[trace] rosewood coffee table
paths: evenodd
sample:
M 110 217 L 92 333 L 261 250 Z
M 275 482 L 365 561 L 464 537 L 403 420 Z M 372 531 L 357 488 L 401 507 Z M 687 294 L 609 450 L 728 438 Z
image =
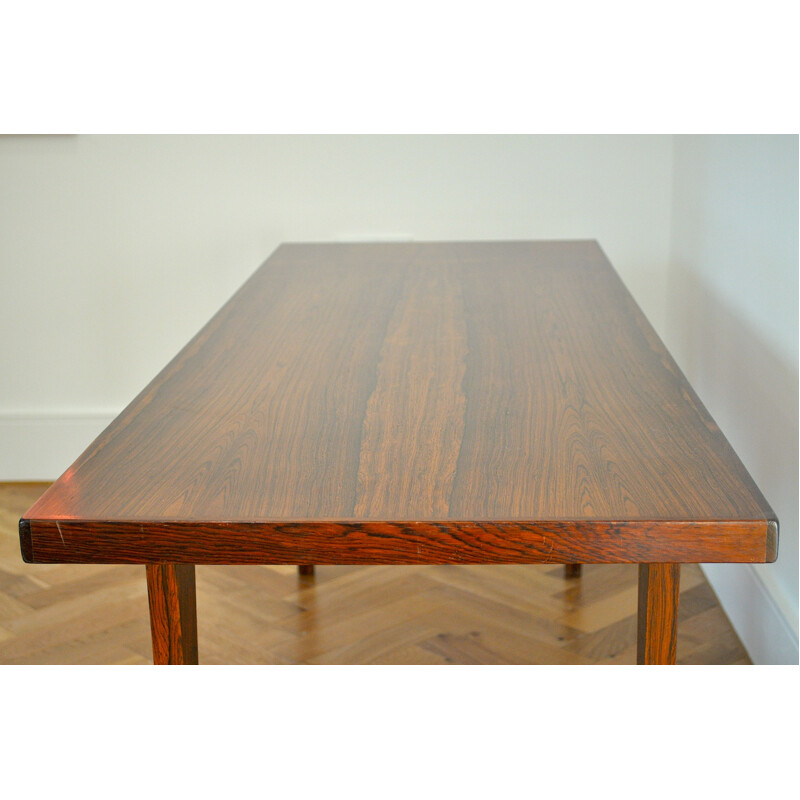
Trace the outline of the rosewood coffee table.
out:
M 146 563 L 155 663 L 197 663 L 194 564 L 380 564 L 639 563 L 639 663 L 674 663 L 680 562 L 773 562 L 777 551 L 777 520 L 769 505 L 594 241 L 559 242 L 283 245 L 26 513 L 19 526 L 23 558 L 30 563 Z

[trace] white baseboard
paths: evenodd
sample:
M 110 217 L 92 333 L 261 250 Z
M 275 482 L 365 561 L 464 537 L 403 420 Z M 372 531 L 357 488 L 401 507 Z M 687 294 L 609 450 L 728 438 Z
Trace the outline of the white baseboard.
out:
M 50 481 L 58 478 L 115 417 L 116 412 L 54 413 L 36 414 L 12 413 L 0 413 L 0 481 Z
M 775 595 L 775 591 L 770 592 L 751 564 L 706 564 L 701 567 L 753 663 L 765 665 L 798 664 L 798 642 L 796 613 L 793 620 L 789 619 L 790 610 Z

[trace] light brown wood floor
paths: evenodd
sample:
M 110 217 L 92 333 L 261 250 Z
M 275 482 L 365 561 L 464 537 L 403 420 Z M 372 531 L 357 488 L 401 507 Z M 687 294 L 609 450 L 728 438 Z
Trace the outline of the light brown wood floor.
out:
M 198 566 L 197 585 L 200 661 L 205 664 L 446 664 L 635 664 L 637 567 L 625 565 L 584 565 L 582 578 L 565 580 L 563 566 L 365 566 L 318 567 L 315 578 L 299 577 L 295 567 Z M 0 484 L 0 664 L 152 664 L 144 568 L 139 566 L 27 565 L 20 559 L 17 520 L 45 488 L 47 484 Z M 749 659 L 698 567 L 690 564 L 682 569 L 677 662 L 688 664 L 747 664 Z

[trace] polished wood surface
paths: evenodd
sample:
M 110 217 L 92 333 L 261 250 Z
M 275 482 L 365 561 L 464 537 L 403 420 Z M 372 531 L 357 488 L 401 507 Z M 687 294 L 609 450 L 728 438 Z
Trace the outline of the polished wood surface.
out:
M 680 564 L 664 564 L 640 564 L 639 570 L 638 619 L 637 644 L 637 663 L 643 665 L 674 664 L 676 660 L 677 630 L 679 599 Z
M 198 664 L 197 618 L 195 568 L 193 564 L 147 564 L 146 569 L 154 664 Z
M 299 576 L 295 566 L 200 566 L 196 568 L 199 651 L 203 664 L 635 664 L 637 656 L 637 565 L 584 565 L 582 578 L 565 580 L 562 565 L 319 566 L 314 577 Z M 146 584 L 140 565 L 25 564 L 19 559 L 17 519 L 48 486 L 42 485 L 0 484 L 0 664 L 153 664 Z M 749 664 L 748 657 L 698 565 L 681 567 L 677 664 Z
M 28 512 L 19 525 L 24 558 L 34 562 L 245 563 L 283 564 L 771 561 L 776 557 L 776 517 L 595 242 L 511 242 L 495 243 L 282 246 Z

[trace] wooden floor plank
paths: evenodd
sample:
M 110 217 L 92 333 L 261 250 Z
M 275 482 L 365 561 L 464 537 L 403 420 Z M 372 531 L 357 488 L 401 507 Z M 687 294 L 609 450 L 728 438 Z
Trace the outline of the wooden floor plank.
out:
M 566 579 L 561 565 L 457 566 L 318 566 L 314 577 L 299 576 L 295 566 L 200 566 L 197 570 L 199 656 L 202 664 L 591 664 L 635 664 L 637 567 L 626 565 L 584 565 L 581 578 Z M 21 561 L 16 520 L 46 488 L 47 484 L 0 484 L 0 664 L 152 664 L 144 567 L 114 565 L 28 565 Z M 677 661 L 681 664 L 748 664 L 748 657 L 698 566 L 682 567 Z
M 384 665 L 443 665 L 449 663 L 444 656 L 425 649 L 415 644 L 411 645 L 404 645 L 390 650 L 380 655 L 380 657 L 369 662 Z
M 433 635 L 434 631 L 428 620 L 428 609 L 416 605 L 415 609 L 418 613 L 412 613 L 397 622 L 373 626 L 355 640 L 348 642 L 345 646 L 321 653 L 307 659 L 310 663 L 323 664 L 344 664 L 365 663 L 379 664 L 386 663 L 384 656 L 400 647 L 410 647 Z
M 634 615 L 629 616 L 590 634 L 583 634 L 564 644 L 564 649 L 593 663 L 634 663 L 636 656 L 636 649 L 637 621 Z
M 601 600 L 590 603 L 584 603 L 576 606 L 573 610 L 561 615 L 556 619 L 567 626 L 588 633 L 593 633 L 631 615 L 631 609 L 637 608 L 638 590 L 637 586 L 628 586 Z
M 125 584 L 137 585 L 141 582 L 142 568 L 128 565 L 100 565 L 81 571 L 70 580 L 53 585 L 39 588 L 24 595 L 24 602 L 33 609 L 49 608 L 70 600 L 84 600 L 87 595 L 99 590 L 110 589 Z
M 420 647 L 445 655 L 447 663 L 472 664 L 538 664 L 543 665 L 586 664 L 590 662 L 563 649 L 524 637 L 516 637 L 499 628 L 491 628 L 484 631 L 474 631 L 468 634 L 438 634 L 436 638 L 422 643 Z

